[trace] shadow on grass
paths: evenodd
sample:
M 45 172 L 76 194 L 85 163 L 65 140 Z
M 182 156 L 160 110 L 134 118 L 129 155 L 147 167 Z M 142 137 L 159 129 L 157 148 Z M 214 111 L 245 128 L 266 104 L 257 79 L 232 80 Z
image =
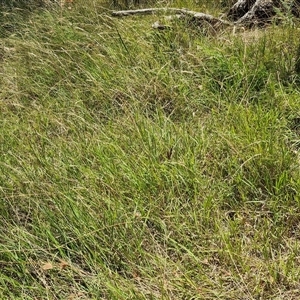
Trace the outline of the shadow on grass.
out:
M 31 14 L 38 9 L 49 8 L 50 4 L 54 4 L 54 1 L 36 0 L 12 0 L 14 1 L 6 0 L 2 0 L 0 5 L 0 38 L 4 38 L 9 36 L 20 31 L 24 23 L 27 22 Z

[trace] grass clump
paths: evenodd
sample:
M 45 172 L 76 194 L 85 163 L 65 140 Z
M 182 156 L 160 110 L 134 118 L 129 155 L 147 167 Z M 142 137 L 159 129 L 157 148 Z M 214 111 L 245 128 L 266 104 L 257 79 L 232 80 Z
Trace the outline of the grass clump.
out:
M 31 13 L 18 29 L 2 34 L 0 44 L 0 126 L 1 130 L 0 141 L 0 232 L 1 299 L 298 299 L 299 267 L 298 254 L 299 192 L 299 141 L 298 30 L 290 23 L 259 30 L 233 32 L 226 30 L 213 36 L 178 22 L 168 31 L 158 33 L 148 27 L 155 17 L 112 19 L 101 2 L 76 3 L 69 9 L 39 10 Z M 191 8 L 201 10 L 201 3 Z

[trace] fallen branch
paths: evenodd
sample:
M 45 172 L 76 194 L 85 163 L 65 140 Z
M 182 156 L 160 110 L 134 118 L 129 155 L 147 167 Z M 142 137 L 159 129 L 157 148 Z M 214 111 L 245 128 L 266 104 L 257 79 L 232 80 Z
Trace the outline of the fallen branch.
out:
M 271 19 L 276 13 L 276 9 L 283 9 L 281 1 L 269 0 L 239 0 L 232 6 L 227 15 L 229 19 L 235 21 L 235 24 L 257 24 L 261 23 L 264 24 L 268 23 Z
M 177 14 L 179 13 L 193 16 L 198 13 L 197 12 L 188 10 L 187 9 L 171 8 L 148 8 L 144 9 L 128 10 L 116 11 L 112 11 L 112 16 L 125 16 L 141 14 L 140 15 L 154 14 L 158 12 L 169 13 L 173 13 Z M 207 15 L 210 17 L 212 17 L 213 16 Z
M 212 25 L 220 24 L 220 25 L 224 24 L 225 25 L 232 25 L 232 23 L 212 16 L 212 15 L 197 12 L 185 9 L 171 8 L 149 8 L 145 9 L 129 10 L 116 11 L 112 11 L 112 16 L 118 17 L 134 15 L 146 15 L 159 13 L 161 12 L 166 13 L 170 13 L 174 14 L 181 15 L 184 17 L 190 17 L 192 22 L 193 21 L 203 21 L 208 23 Z

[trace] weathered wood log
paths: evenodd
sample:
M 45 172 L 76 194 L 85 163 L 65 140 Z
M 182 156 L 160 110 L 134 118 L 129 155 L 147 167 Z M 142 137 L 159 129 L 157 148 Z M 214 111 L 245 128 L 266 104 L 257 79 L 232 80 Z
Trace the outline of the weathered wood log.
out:
M 272 0 L 256 0 L 254 4 L 248 12 L 241 17 L 236 21 L 236 24 L 243 24 L 247 25 L 260 24 L 265 24 L 270 21 L 272 17 L 276 14 L 276 8 Z
M 146 9 L 127 10 L 117 11 L 112 11 L 112 16 L 119 17 L 134 15 L 146 15 L 160 13 L 166 13 L 171 14 L 169 13 L 175 14 L 180 17 L 190 17 L 189 21 L 194 22 L 200 23 L 203 22 L 209 23 L 209 24 L 214 26 L 218 24 L 223 25 L 232 25 L 232 23 L 213 16 L 212 15 L 198 12 L 185 9 L 171 8 L 148 8 Z
M 227 16 L 230 20 L 235 21 L 236 21 L 245 15 L 249 11 L 256 1 L 257 0 L 238 0 L 229 10 L 227 14 Z
M 144 9 L 127 10 L 113 11 L 111 12 L 112 16 L 119 17 L 134 15 L 144 15 L 153 14 L 160 11 L 161 12 L 166 12 L 169 10 L 165 8 L 148 8 Z
M 227 14 L 227 18 L 239 24 L 243 23 L 248 24 L 267 23 L 275 15 L 277 10 L 281 10 L 281 11 L 285 12 L 290 5 L 290 11 L 293 15 L 298 16 L 300 15 L 299 10 L 300 4 L 300 0 L 287 1 L 283 0 L 238 0 L 229 10 Z

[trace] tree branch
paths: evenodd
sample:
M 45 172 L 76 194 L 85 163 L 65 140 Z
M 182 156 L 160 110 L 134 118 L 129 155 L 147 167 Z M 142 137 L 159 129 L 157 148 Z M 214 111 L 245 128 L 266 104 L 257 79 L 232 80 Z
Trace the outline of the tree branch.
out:
M 204 21 L 210 23 L 211 25 L 220 24 L 228 25 L 232 25 L 233 24 L 229 22 L 212 16 L 213 15 L 201 13 L 185 9 L 171 8 L 149 8 L 145 9 L 128 10 L 116 11 L 112 11 L 112 16 L 118 17 L 134 15 L 146 15 L 159 13 L 161 12 L 166 13 L 179 14 L 183 16 L 184 17 L 191 17 L 192 22 L 193 21 Z

